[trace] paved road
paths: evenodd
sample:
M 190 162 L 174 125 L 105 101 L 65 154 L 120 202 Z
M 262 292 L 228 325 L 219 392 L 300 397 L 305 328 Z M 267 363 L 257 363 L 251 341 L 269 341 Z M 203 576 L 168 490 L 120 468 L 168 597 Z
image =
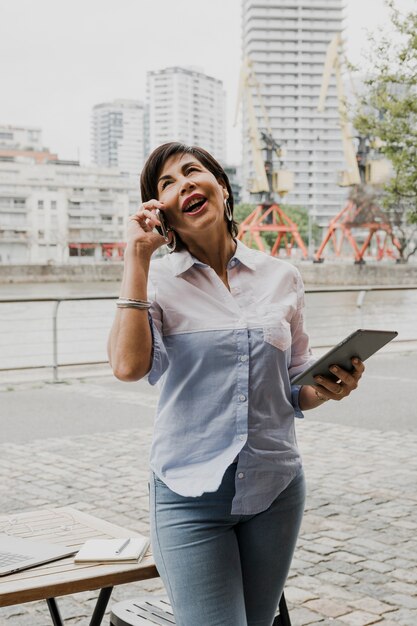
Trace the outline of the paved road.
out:
M 417 393 L 414 374 L 417 363 L 417 354 L 385 354 L 369 360 L 366 379 L 354 396 L 341 403 L 329 403 L 297 422 L 297 432 L 306 470 L 308 486 L 307 508 L 295 557 L 286 590 L 294 626 L 414 626 L 417 622 L 417 444 L 416 419 Z M 148 534 L 147 464 L 156 391 L 141 383 L 126 385 L 106 376 L 57 385 L 25 383 L 0 392 L 0 510 L 13 520 L 13 513 L 32 508 L 70 505 L 132 529 Z M 49 619 L 44 604 L 38 602 L 0 610 L 0 626 L 47 626 Z M 63 597 L 62 610 L 69 626 L 85 625 L 95 593 Z M 161 592 L 159 580 L 117 587 L 113 600 Z
M 157 402 L 157 390 L 143 381 L 136 383 L 122 383 L 109 375 L 79 380 L 70 380 L 58 385 L 43 383 L 8 384 L 0 385 L 0 405 L 1 440 L 21 443 L 44 437 L 62 437 L 131 428 L 148 428 L 152 426 L 154 410 Z M 367 362 L 366 374 L 359 389 L 349 398 L 339 403 L 328 403 L 318 410 L 307 413 L 308 420 L 323 421 L 360 428 L 375 428 L 385 431 L 393 429 L 399 432 L 417 431 L 417 387 L 416 383 L 417 361 L 417 352 L 377 354 Z

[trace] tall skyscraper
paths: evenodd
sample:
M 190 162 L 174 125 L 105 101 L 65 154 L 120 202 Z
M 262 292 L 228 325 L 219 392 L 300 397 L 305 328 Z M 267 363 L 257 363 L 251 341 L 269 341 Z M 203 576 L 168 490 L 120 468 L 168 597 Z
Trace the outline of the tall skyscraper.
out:
M 100 166 L 117 168 L 121 171 L 137 176 L 142 168 L 145 155 L 145 107 L 142 102 L 134 100 L 115 100 L 111 102 L 101 103 L 94 106 L 92 114 L 92 159 L 95 164 Z
M 167 141 L 179 141 L 189 144 L 199 145 L 213 154 L 217 159 L 225 161 L 226 157 L 225 112 L 225 95 L 222 82 L 193 68 L 171 67 L 160 70 L 147 72 L 147 88 L 149 107 L 149 128 L 150 150 Z
M 324 113 L 318 113 L 317 109 L 327 47 L 334 34 L 343 30 L 343 16 L 345 0 L 242 0 L 242 32 L 243 55 L 249 57 L 253 64 L 253 68 L 261 85 L 260 89 L 274 139 L 285 148 L 284 167 L 294 172 L 294 190 L 285 197 L 285 203 L 306 207 L 319 223 L 324 224 L 342 207 L 346 191 L 337 186 L 337 171 L 345 169 L 338 115 L 338 105 L 335 78 L 331 78 Z M 247 111 L 243 112 L 243 180 L 249 180 L 253 175 Z M 260 106 L 255 100 L 256 115 L 260 129 L 265 128 Z

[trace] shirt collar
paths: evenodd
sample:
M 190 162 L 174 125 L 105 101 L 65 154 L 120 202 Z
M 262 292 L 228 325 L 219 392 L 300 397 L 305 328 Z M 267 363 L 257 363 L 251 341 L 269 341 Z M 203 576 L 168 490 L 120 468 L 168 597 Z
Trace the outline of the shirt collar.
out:
M 248 247 L 239 240 L 236 241 L 237 245 L 236 250 L 233 258 L 238 259 L 239 262 L 243 264 L 251 270 L 255 270 L 256 268 L 255 258 L 256 252 Z
M 172 270 L 175 276 L 178 276 L 187 271 L 191 267 L 195 264 L 205 265 L 193 257 L 187 249 L 183 249 L 178 252 L 174 252 L 168 255 L 168 260 Z
M 169 262 L 175 276 L 178 276 L 185 272 L 194 265 L 204 267 L 207 265 L 196 259 L 188 250 L 184 249 L 169 255 Z M 235 253 L 229 262 L 229 267 L 236 264 L 236 260 L 252 270 L 256 268 L 254 256 L 255 252 L 249 248 L 240 241 L 236 240 L 237 245 L 236 248 Z

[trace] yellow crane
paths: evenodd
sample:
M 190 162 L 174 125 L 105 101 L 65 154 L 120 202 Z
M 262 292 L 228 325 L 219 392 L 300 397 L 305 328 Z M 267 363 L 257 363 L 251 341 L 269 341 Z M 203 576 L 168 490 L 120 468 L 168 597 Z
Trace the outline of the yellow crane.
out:
M 358 150 L 355 149 L 351 127 L 348 117 L 347 101 L 344 87 L 341 67 L 342 63 L 342 36 L 338 33 L 332 39 L 327 50 L 318 105 L 318 112 L 324 112 L 325 102 L 332 72 L 335 72 L 338 101 L 339 120 L 341 131 L 344 156 L 347 169 L 339 172 L 338 185 L 343 186 L 351 186 L 363 184 L 380 185 L 387 181 L 390 175 L 390 162 L 386 159 L 370 159 L 368 155 L 370 149 L 378 150 L 378 139 L 369 140 L 364 137 L 359 137 L 359 143 Z
M 345 241 L 350 245 L 354 253 L 355 263 L 364 263 L 364 257 L 371 247 L 371 242 L 373 238 L 376 246 L 376 258 L 379 260 L 387 256 L 396 257 L 389 244 L 390 240 L 398 248 L 398 243 L 395 238 L 389 221 L 376 204 L 376 199 L 368 185 L 375 187 L 387 181 L 390 175 L 390 162 L 384 158 L 370 159 L 371 151 L 378 154 L 378 140 L 367 137 L 358 137 L 358 146 L 356 150 L 348 117 L 347 102 L 343 83 L 341 67 L 342 61 L 342 39 L 339 33 L 332 38 L 327 50 L 318 107 L 319 112 L 323 111 L 331 76 L 334 70 L 336 78 L 339 118 L 346 169 L 339 172 L 338 181 L 339 186 L 354 188 L 349 197 L 346 206 L 331 220 L 327 231 L 315 256 L 315 261 L 320 263 L 324 260 L 322 255 L 327 243 L 332 242 L 336 256 L 340 256 Z
M 264 105 L 260 89 L 260 84 L 254 71 L 252 62 L 247 56 L 243 62 L 241 69 L 235 118 L 236 123 L 240 107 L 243 101 L 246 105 L 246 111 L 248 118 L 248 124 L 253 164 L 256 175 L 249 182 L 249 193 L 261 193 L 270 194 L 276 191 L 281 197 L 293 189 L 294 180 L 293 173 L 285 169 L 274 170 L 266 168 L 263 153 L 266 149 L 268 165 L 274 153 L 281 162 L 283 155 L 283 148 L 274 140 L 267 112 Z M 260 108 L 264 124 L 264 130 L 260 130 L 258 126 L 253 93 L 255 91 L 257 103 Z M 267 155 L 269 150 L 271 154 Z
M 245 103 L 245 110 L 247 117 L 254 173 L 254 177 L 250 179 L 248 189 L 251 194 L 260 194 L 262 199 L 256 208 L 240 225 L 238 238 L 246 241 L 250 245 L 254 240 L 259 249 L 264 250 L 265 247 L 260 232 L 273 232 L 278 234 L 271 248 L 271 255 L 277 254 L 283 241 L 288 257 L 295 243 L 300 247 L 305 258 L 307 256 L 307 250 L 299 233 L 297 224 L 291 220 L 274 200 L 274 193 L 278 193 L 281 197 L 293 189 L 294 181 L 293 173 L 282 168 L 274 169 L 273 162 L 274 154 L 281 164 L 283 149 L 274 138 L 271 129 L 267 113 L 263 101 L 258 80 L 254 71 L 252 61 L 246 56 L 241 68 L 236 111 L 236 121 L 241 104 Z M 260 131 L 257 120 L 253 91 L 260 108 L 265 127 Z

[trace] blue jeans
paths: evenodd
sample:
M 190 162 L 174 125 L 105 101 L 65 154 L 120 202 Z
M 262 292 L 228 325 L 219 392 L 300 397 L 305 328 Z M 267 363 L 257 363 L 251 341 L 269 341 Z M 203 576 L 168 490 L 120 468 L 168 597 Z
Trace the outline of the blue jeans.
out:
M 230 511 L 235 489 L 236 464 L 232 464 L 226 471 L 219 489 L 213 493 L 205 493 L 199 497 L 183 497 L 173 492 L 159 479 L 151 473 L 150 490 L 151 537 L 154 558 L 172 605 L 177 626 L 271 626 L 290 567 L 303 514 L 305 497 L 304 473 L 300 472 L 267 510 L 255 515 L 232 515 Z

